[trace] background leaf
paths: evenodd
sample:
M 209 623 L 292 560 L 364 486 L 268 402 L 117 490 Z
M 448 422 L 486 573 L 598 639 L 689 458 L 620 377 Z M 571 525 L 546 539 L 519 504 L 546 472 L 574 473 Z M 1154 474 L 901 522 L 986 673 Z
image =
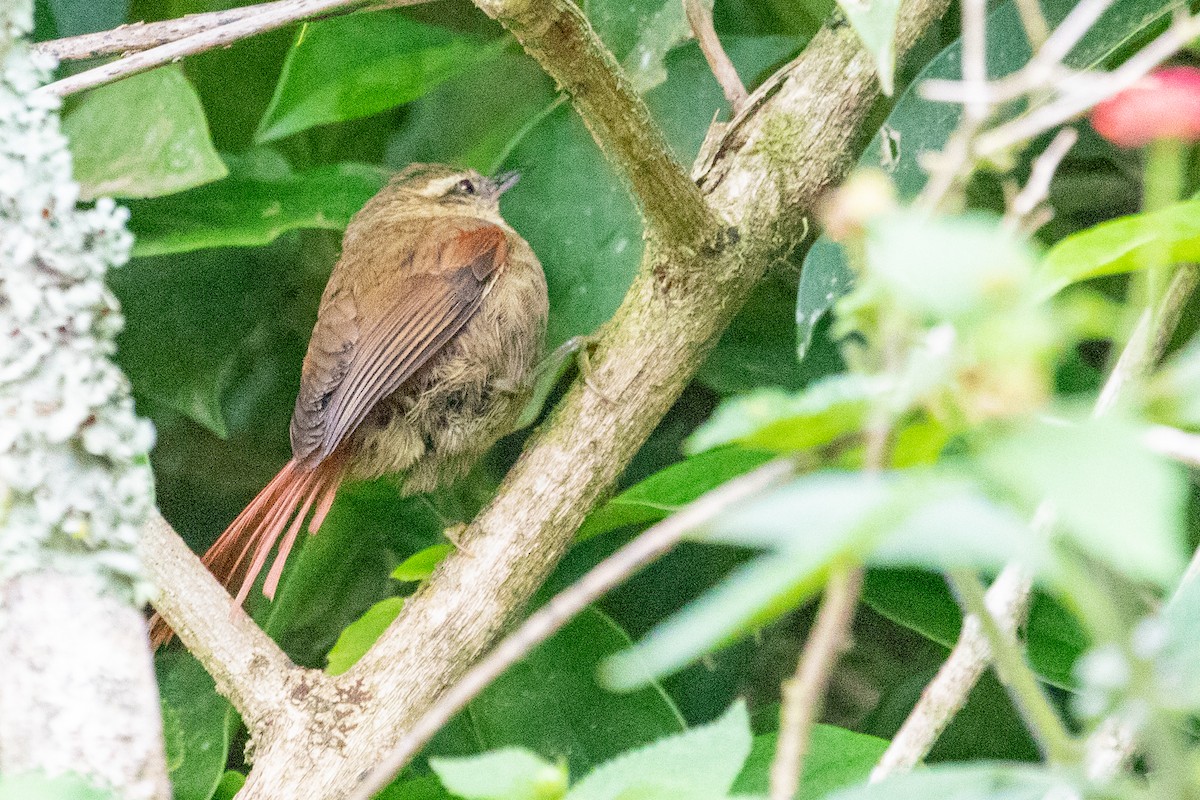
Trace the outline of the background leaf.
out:
M 229 172 L 213 147 L 205 114 L 196 92 L 178 65 L 168 65 L 92 90 L 70 108 L 63 120 L 63 130 L 71 144 L 75 177 L 81 188 L 82 200 L 104 196 L 143 198 L 170 194 L 221 179 Z
M 233 711 L 228 702 L 216 692 L 213 680 L 194 657 L 179 648 L 159 653 L 156 659 L 157 680 L 162 698 L 164 728 L 168 763 L 175 800 L 210 800 L 222 779 L 230 744 L 229 724 Z
M 313 126 L 364 117 L 417 98 L 479 60 L 495 56 L 497 48 L 436 26 L 416 22 L 397 12 L 377 12 L 368 14 L 351 14 L 302 26 L 287 57 L 276 91 L 255 135 L 258 142 L 280 139 Z

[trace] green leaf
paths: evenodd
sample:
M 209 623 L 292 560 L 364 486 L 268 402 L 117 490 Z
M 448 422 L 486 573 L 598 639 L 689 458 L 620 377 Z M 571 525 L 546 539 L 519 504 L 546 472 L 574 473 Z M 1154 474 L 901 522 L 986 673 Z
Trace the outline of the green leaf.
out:
M 428 579 L 436 568 L 454 549 L 452 545 L 444 543 L 432 545 L 417 552 L 405 559 L 391 574 L 392 578 L 399 581 L 410 582 L 422 581 Z
M 134 256 L 155 256 L 218 247 L 252 247 L 268 244 L 287 231 L 305 228 L 342 230 L 353 216 L 385 183 L 385 174 L 377 168 L 359 164 L 326 165 L 295 174 L 279 156 L 266 150 L 228 158 L 232 174 L 222 181 L 166 198 L 130 203 L 130 228 L 135 235 Z
M 900 4 L 898 0 L 838 0 L 838 5 L 845 14 L 864 47 L 873 58 L 883 93 L 890 97 L 894 90 L 895 49 L 894 44 L 896 24 Z
M 195 658 L 180 648 L 160 652 L 156 659 L 157 679 L 162 702 L 167 758 L 175 800 L 210 800 L 222 779 L 230 744 L 228 723 L 233 711 L 228 702 L 216 692 L 214 681 Z
M 997 481 L 1014 492 L 1032 507 L 1045 499 L 1051 503 L 1058 524 L 1083 553 L 1103 559 L 1114 569 L 1137 581 L 1151 581 L 1164 588 L 1172 586 L 1186 564 L 1181 528 L 1186 484 L 1180 470 L 1145 449 L 1138 426 L 1112 418 L 1100 420 L 1036 422 L 995 443 L 980 455 L 985 470 Z
M 622 752 L 683 730 L 683 720 L 660 686 L 654 685 L 632 694 L 618 695 L 606 691 L 597 683 L 596 670 L 604 658 L 629 646 L 629 638 L 617 625 L 596 609 L 588 609 L 502 676 L 472 702 L 459 723 L 469 726 L 473 750 L 483 750 L 520 745 L 542 756 L 567 763 L 573 775 L 581 775 Z
M 55 32 L 53 36 L 37 37 L 39 41 L 50 38 L 70 37 L 114 28 L 125 22 L 129 7 L 129 0 L 45 0 L 53 17 Z
M 239 772 L 229 770 L 224 773 L 211 800 L 233 800 L 237 794 L 242 788 L 246 781 L 246 776 Z
M 875 135 L 858 162 L 858 168 L 883 168 L 892 176 L 902 200 L 912 199 L 923 189 L 927 177 L 920 160 L 922 154 L 940 152 L 960 122 L 962 108 L 921 97 L 919 87 L 927 79 L 958 80 L 961 76 L 961 40 L 957 40 L 934 58 L 900 96 L 880 131 Z M 837 300 L 852 287 L 853 279 L 840 246 L 821 236 L 807 254 L 801 276 L 797 315 L 799 354 L 803 357 L 816 326 Z M 1100 65 L 1124 44 L 1157 23 L 1180 3 L 1175 0 L 1118 0 L 1107 10 L 1064 60 L 1065 65 L 1082 70 Z M 1005 0 L 988 17 L 986 25 L 988 76 L 999 76 L 1014 73 L 1028 61 L 1030 54 L 1015 2 Z M 1057 25 L 1076 4 L 1076 0 L 1042 0 L 1040 7 L 1050 25 Z M 1021 109 L 1018 105 L 1007 113 L 1011 116 Z
M 557 800 L 567 792 L 567 774 L 563 766 L 551 763 L 523 748 L 507 748 L 465 758 L 430 758 L 430 765 L 448 791 L 467 800 Z
M 969 212 L 957 217 L 933 217 L 914 211 L 905 211 L 883 217 L 872 224 L 867 234 L 866 257 L 869 279 L 883 281 L 892 297 L 916 314 L 930 318 L 956 320 L 967 316 L 990 311 L 1005 300 L 1019 300 L 1034 268 L 1035 256 L 1031 247 L 1001 226 L 999 218 L 980 212 Z M 972 253 L 970 263 L 963 261 L 962 253 Z
M 255 140 L 261 143 L 285 137 L 314 126 L 363 117 L 414 100 L 465 69 L 496 54 L 504 41 L 488 45 L 437 26 L 417 22 L 397 12 L 377 12 L 369 14 L 354 14 L 302 25 L 288 54 L 274 95 L 258 129 Z
M 706 492 L 733 478 L 765 463 L 773 457 L 773 453 L 737 448 L 722 448 L 700 454 L 671 465 L 624 491 L 588 516 L 576 537 L 577 541 L 582 541 L 620 527 L 661 520 Z
M 620 756 L 599 767 L 574 786 L 567 795 L 568 800 L 615 800 L 634 797 L 697 798 L 725 798 L 742 769 L 751 748 L 749 717 L 743 702 L 738 701 L 719 719 L 708 725 L 697 727 Z
M 344 673 L 360 659 L 394 620 L 398 616 L 404 605 L 404 597 L 389 597 L 374 604 L 358 619 L 344 629 L 327 655 L 327 674 L 338 675 Z
M 61 775 L 49 778 L 36 773 L 26 773 L 0 776 L 0 800 L 119 800 L 113 793 L 90 784 L 82 777 L 74 775 Z
M 1046 254 L 1042 264 L 1042 274 L 1047 283 L 1046 294 L 1052 294 L 1071 283 L 1090 278 L 1135 271 L 1157 265 L 1163 257 L 1171 264 L 1200 261 L 1200 200 L 1190 200 L 1153 212 L 1126 216 L 1104 222 L 1063 239 Z
M 523 54 L 501 53 L 483 68 L 471 69 L 449 80 L 407 106 L 405 121 L 389 141 L 386 158 L 389 165 L 399 168 L 410 163 L 445 163 L 474 168 L 484 174 L 494 174 L 515 139 L 557 101 L 558 95 L 552 81 L 535 61 Z
M 819 588 L 833 564 L 851 562 L 885 565 L 914 565 L 942 569 L 955 565 L 997 569 L 1013 559 L 1043 572 L 1051 564 L 1045 545 L 1016 514 L 991 502 L 968 482 L 953 476 L 915 474 L 883 477 L 857 473 L 820 473 L 803 477 L 722 515 L 694 534 L 697 538 L 745 547 L 768 548 L 778 551 L 752 561 L 732 572 L 724 581 L 653 630 L 633 648 L 606 661 L 601 678 L 615 689 L 628 689 L 671 672 L 747 630 L 785 613 Z
M 692 38 L 693 33 L 686 16 L 683 3 L 666 0 L 645 22 L 633 47 L 623 59 L 623 69 L 637 93 L 644 93 L 661 84 L 667 79 L 665 61 L 667 53 L 676 46 Z M 699 0 L 708 5 L 708 12 L 712 12 L 712 0 Z
M 80 198 L 88 200 L 101 196 L 144 198 L 172 194 L 223 178 L 229 172 L 212 145 L 206 118 L 198 96 L 178 65 L 170 65 L 130 77 L 87 93 L 64 117 L 63 130 L 71 143 L 76 180 L 81 184 Z
M 1200 688 L 1194 678 L 1200 668 L 1200 582 L 1194 574 L 1184 580 L 1179 589 L 1162 611 L 1160 619 L 1142 622 L 1142 631 L 1153 631 L 1150 635 L 1159 634 L 1165 639 L 1161 652 L 1155 653 L 1154 663 L 1159 702 L 1165 707 L 1189 713 L 1200 707 Z M 1161 624 L 1166 630 L 1152 630 Z
M 940 765 L 915 772 L 896 774 L 878 783 L 837 791 L 827 796 L 827 800 L 928 800 L 932 798 L 952 798 L 956 800 L 1043 800 L 1047 797 L 1059 795 L 1075 797 L 1084 796 L 1081 790 L 1064 778 L 1036 767 L 999 765 L 981 763 L 968 765 Z
M 861 375 L 844 374 L 825 379 L 797 395 L 773 388 L 766 388 L 724 401 L 713 414 L 687 441 L 687 450 L 694 453 L 722 445 L 733 444 L 779 453 L 805 450 L 826 444 L 842 436 L 861 430 L 873 399 L 879 395 L 881 387 L 878 381 Z
M 834 790 L 865 781 L 889 744 L 886 740 L 829 725 L 817 724 L 812 727 L 797 800 L 818 800 Z M 767 794 L 769 790 L 769 773 L 775 754 L 778 736 L 775 732 L 754 736 L 752 747 L 743 769 L 733 787 L 735 794 Z

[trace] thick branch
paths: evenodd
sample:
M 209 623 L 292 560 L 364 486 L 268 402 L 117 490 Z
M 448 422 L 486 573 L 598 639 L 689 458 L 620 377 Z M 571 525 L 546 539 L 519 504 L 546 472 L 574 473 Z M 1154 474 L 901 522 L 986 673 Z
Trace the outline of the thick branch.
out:
M 94 575 L 41 571 L 12 578 L 0 592 L 0 648 L 5 660 L 0 690 L 0 767 L 6 775 L 32 771 L 53 775 L 76 772 L 130 800 L 164 800 L 171 796 L 165 766 L 158 694 L 146 637 L 146 627 L 139 611 L 105 585 L 105 581 Z
M 603 394 L 576 383 L 506 478 L 497 495 L 463 535 L 471 554 L 455 553 L 405 606 L 403 613 L 352 671 L 331 680 L 308 673 L 272 698 L 258 698 L 255 680 L 247 687 L 235 684 L 232 669 L 223 676 L 225 690 L 238 693 L 240 707 L 279 705 L 276 723 L 256 730 L 255 766 L 239 798 L 246 800 L 304 797 L 345 798 L 363 778 L 362 765 L 377 762 L 445 694 L 518 614 L 566 550 L 582 519 L 612 485 L 689 381 L 769 264 L 797 246 L 805 228 L 802 213 L 853 163 L 853 147 L 878 96 L 872 63 L 848 28 L 823 30 L 765 93 L 757 94 L 704 164 L 705 189 L 720 221 L 670 156 L 659 131 L 577 9 L 561 0 L 541 4 L 482 0 L 487 11 L 508 26 L 568 92 L 604 150 L 630 182 L 646 214 L 649 234 L 641 271 L 602 336 L 593 359 L 591 381 Z M 229 612 L 228 599 L 211 581 L 180 588 L 179 598 L 200 591 L 206 611 L 160 608 L 188 645 L 222 651 L 220 661 L 247 675 L 256 662 L 272 675 L 286 673 L 288 665 L 239 624 L 228 630 L 242 642 L 232 647 L 201 628 L 196 619 Z M 905 8 L 897 40 L 899 53 L 905 53 L 920 32 L 945 10 L 948 0 L 912 0 Z M 152 530 L 153 548 L 176 548 L 150 565 L 157 578 L 182 572 L 161 561 L 182 558 L 179 541 Z
M 228 697 L 253 732 L 279 709 L 283 690 L 290 673 L 298 670 L 277 646 L 240 608 L 160 514 L 156 512 L 142 528 L 141 548 L 144 568 L 157 593 L 153 600 L 154 607 L 214 678 L 219 691 Z

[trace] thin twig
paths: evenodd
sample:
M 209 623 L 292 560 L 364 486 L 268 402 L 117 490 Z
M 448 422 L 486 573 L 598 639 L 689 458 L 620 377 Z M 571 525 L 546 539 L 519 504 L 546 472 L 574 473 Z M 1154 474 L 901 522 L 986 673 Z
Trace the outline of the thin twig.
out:
M 129 56 L 68 77 L 41 87 L 38 92 L 62 97 L 83 90 L 93 88 L 176 61 L 187 56 L 225 46 L 242 39 L 265 32 L 342 7 L 361 4 L 362 0 L 285 0 L 252 16 L 241 18 Z
M 964 84 L 975 89 L 982 89 L 987 83 L 986 50 L 986 0 L 961 0 L 962 28 L 962 75 Z M 972 123 L 980 123 L 988 116 L 989 109 L 987 103 L 973 90 L 964 106 L 965 118 Z
M 53 56 L 60 61 L 83 60 L 101 56 L 143 51 L 179 40 L 192 35 L 273 10 L 295 5 L 298 0 L 273 0 L 268 2 L 216 11 L 191 14 L 175 19 L 151 22 L 138 22 L 122 25 L 113 29 L 47 41 L 34 44 L 34 50 Z M 411 5 L 431 0 L 387 0 L 374 4 L 367 0 L 358 0 L 349 6 L 321 16 L 332 16 L 342 13 L 381 10 Z
M 731 60 L 725 51 L 714 28 L 711 4 L 701 0 L 683 0 L 685 11 L 688 21 L 713 74 L 721 88 L 735 115 L 741 111 L 748 98 L 748 93 Z
M 963 607 L 964 615 L 970 614 L 979 620 L 980 629 L 987 640 L 992 663 L 999 677 L 1049 762 L 1058 766 L 1073 764 L 1079 758 L 1079 746 L 1067 730 L 1057 710 L 1053 707 L 1043 691 L 1010 626 L 998 620 L 988 608 L 982 584 L 973 572 L 959 569 L 948 572 L 946 577 Z
M 550 600 L 473 667 L 422 716 L 401 741 L 368 775 L 351 796 L 350 800 L 368 800 L 385 787 L 433 736 L 474 698 L 505 671 L 518 662 L 591 604 L 639 570 L 671 550 L 688 532 L 708 522 L 731 507 L 748 499 L 790 476 L 796 468 L 791 460 L 776 460 L 730 481 L 707 493 L 672 516 L 650 528 L 598 564 L 579 580 Z
M 792 800 L 799 784 L 813 724 L 818 721 L 829 679 L 839 658 L 850 647 L 850 633 L 862 585 L 863 573 L 862 568 L 842 566 L 834 569 L 830 576 L 814 626 L 805 645 L 794 676 L 784 683 L 776 756 L 772 763 L 769 776 L 771 800 Z
M 1149 428 L 1142 437 L 1143 443 L 1151 452 L 1194 469 L 1200 469 L 1200 435 L 1165 425 L 1156 425 Z
M 1049 36 L 1049 27 L 1040 6 L 1038 0 L 1017 0 L 1016 5 L 1021 23 L 1031 47 L 1035 51 L 1039 50 L 1045 43 Z
M 982 156 L 994 155 L 1026 141 L 1067 122 L 1104 100 L 1131 86 L 1165 60 L 1187 45 L 1200 34 L 1200 17 L 1186 17 L 1174 23 L 1161 35 L 1101 81 L 1089 81 L 1083 86 L 1012 121 L 996 127 L 977 138 L 975 152 Z
M 1023 188 L 1012 201 L 1009 213 L 1005 219 L 1005 226 L 1011 228 L 1015 227 L 1032 214 L 1038 206 L 1046 200 L 1049 195 L 1050 184 L 1060 164 L 1078 138 L 1078 132 L 1071 128 L 1063 128 L 1055 137 L 1043 152 L 1033 163 L 1029 179 Z
M 908 771 L 921 761 L 964 705 L 990 661 L 989 646 L 980 629 L 979 620 L 972 615 L 964 619 L 962 631 L 953 649 L 933 680 L 925 687 L 918 702 L 890 743 L 879 763 L 871 773 L 870 782 L 877 782 L 894 773 Z M 1032 585 L 1032 578 L 1020 565 L 1010 564 L 998 576 L 985 595 L 985 603 L 993 616 L 1005 631 L 1015 633 L 1026 614 Z

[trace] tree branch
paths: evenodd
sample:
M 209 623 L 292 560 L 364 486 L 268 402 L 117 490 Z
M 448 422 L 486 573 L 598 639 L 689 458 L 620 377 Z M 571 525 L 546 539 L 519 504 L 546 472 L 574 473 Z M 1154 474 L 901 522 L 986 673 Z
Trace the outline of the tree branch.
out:
M 815 624 L 805 645 L 794 676 L 783 684 L 783 698 L 776 755 L 770 770 L 770 800 L 792 800 L 800 783 L 812 727 L 819 720 L 825 693 L 833 670 L 842 654 L 850 648 L 850 634 L 863 580 L 862 567 L 841 567 L 834 570 L 826 587 Z
M 223 24 L 202 29 L 197 32 L 79 73 L 41 87 L 37 92 L 63 97 L 76 92 L 96 87 L 176 61 L 186 56 L 225 46 L 242 39 L 282 27 L 291 23 L 349 6 L 362 4 L 363 0 L 281 0 L 276 3 L 261 4 L 260 11 L 252 15 L 238 17 Z
M 101 56 L 137 52 L 150 49 L 264 13 L 277 11 L 296 6 L 298 0 L 273 0 L 268 2 L 216 11 L 191 14 L 175 19 L 152 22 L 139 22 L 122 25 L 114 29 L 42 42 L 32 45 L 36 51 L 50 55 L 61 61 L 90 59 Z M 432 0 L 386 0 L 376 3 L 365 0 L 355 0 L 344 7 L 311 16 L 324 18 L 360 11 L 382 10 L 420 4 Z M 252 31 L 238 38 L 247 38 L 263 31 Z
M 699 191 L 673 157 L 661 131 L 610 52 L 604 46 L 577 5 L 569 0 L 530 2 L 523 0 L 477 0 L 477 6 L 515 35 L 525 49 L 568 95 L 602 150 L 631 187 L 646 222 L 647 234 L 663 248 L 719 250 L 722 229 Z
M 769 264 L 797 246 L 806 229 L 803 213 L 852 163 L 862 127 L 879 96 L 870 59 L 848 28 L 826 29 L 762 93 L 758 92 L 696 172 L 704 176 L 703 195 L 673 160 L 649 114 L 578 10 L 563 0 L 540 3 L 480 0 L 485 10 L 506 25 L 568 92 L 605 153 L 634 189 L 646 218 L 648 240 L 641 269 L 620 308 L 601 332 L 590 379 L 613 403 L 576 382 L 529 444 L 492 501 L 463 535 L 471 554 L 453 553 L 405 606 L 397 620 L 354 668 L 335 679 L 294 669 L 286 690 L 275 696 L 274 722 L 255 731 L 255 763 L 239 800 L 272 800 L 297 797 L 345 798 L 363 781 L 362 765 L 378 762 L 432 708 L 515 618 L 564 553 L 588 510 L 607 492 L 691 378 Z M 910 0 L 896 39 L 902 54 L 948 5 L 947 0 Z M 193 621 L 220 608 L 212 594 L 205 612 L 160 609 L 185 641 L 215 650 L 223 645 Z M 242 693 L 239 702 L 247 706 L 256 694 L 233 684 L 235 671 L 228 671 L 224 690 Z M 191 603 L 191 590 L 180 590 L 177 601 Z M 180 573 L 161 563 L 155 575 Z M 265 671 L 287 671 L 287 665 L 274 662 Z M 253 632 L 241 631 L 251 648 L 255 643 Z
M 590 605 L 633 574 L 671 550 L 688 532 L 706 523 L 732 506 L 745 501 L 791 475 L 795 467 L 789 460 L 770 462 L 751 472 L 733 479 L 711 491 L 663 521 L 653 526 L 595 566 L 585 575 L 538 610 L 459 680 L 406 734 L 397 746 L 356 790 L 349 800 L 368 800 L 387 785 L 433 736 L 473 699 L 505 671 L 518 662 Z
M 141 555 L 147 576 L 155 586 L 154 607 L 213 677 L 220 692 L 228 697 L 252 731 L 256 731 L 280 708 L 280 697 L 290 673 L 299 671 L 279 648 L 242 610 L 159 513 L 155 512 L 141 531 Z

